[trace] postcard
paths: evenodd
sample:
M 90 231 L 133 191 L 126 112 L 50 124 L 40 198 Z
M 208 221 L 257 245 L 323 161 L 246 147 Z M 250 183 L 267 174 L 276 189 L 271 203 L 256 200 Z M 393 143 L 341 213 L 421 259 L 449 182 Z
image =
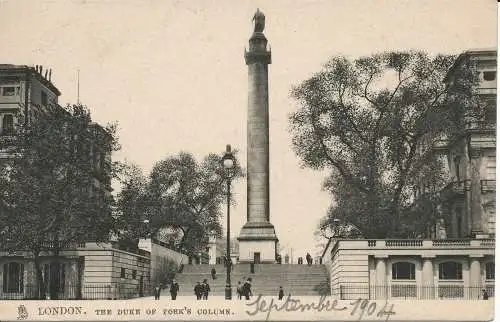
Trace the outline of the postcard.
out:
M 0 143 L 0 321 L 286 320 L 425 321 L 492 321 L 495 301 L 497 30 L 497 3 L 492 0 L 448 0 L 226 1 L 0 0 Z

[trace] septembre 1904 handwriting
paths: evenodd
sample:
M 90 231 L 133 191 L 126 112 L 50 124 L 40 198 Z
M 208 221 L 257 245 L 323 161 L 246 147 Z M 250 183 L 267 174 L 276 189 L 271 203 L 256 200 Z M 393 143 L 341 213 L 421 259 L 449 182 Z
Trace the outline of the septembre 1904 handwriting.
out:
M 262 313 L 266 313 L 266 320 L 268 320 L 272 312 L 304 312 L 308 311 L 323 312 L 348 311 L 353 318 L 359 321 L 365 318 L 374 319 L 383 319 L 387 322 L 391 315 L 395 315 L 394 304 L 390 304 L 386 302 L 381 305 L 375 301 L 363 299 L 359 299 L 352 301 L 345 305 L 337 300 L 330 300 L 325 296 L 321 296 L 317 301 L 305 302 L 299 299 L 293 299 L 289 294 L 284 301 L 275 302 L 275 299 L 266 299 L 260 295 L 254 300 L 246 305 L 251 308 L 245 311 L 248 315 L 253 316 Z

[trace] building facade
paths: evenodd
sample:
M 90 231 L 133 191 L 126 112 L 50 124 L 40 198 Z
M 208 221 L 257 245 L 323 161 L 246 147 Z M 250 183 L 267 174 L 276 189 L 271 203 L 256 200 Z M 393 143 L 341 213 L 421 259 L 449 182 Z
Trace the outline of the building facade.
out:
M 87 299 L 96 298 L 103 299 L 126 298 L 149 294 L 151 258 L 150 252 L 140 250 L 133 252 L 122 250 L 115 244 L 98 244 L 90 242 L 68 245 L 59 251 L 59 256 L 54 257 L 50 243 L 43 245 L 40 260 L 41 277 L 46 285 L 55 285 L 58 299 Z M 16 143 L 16 132 L 19 125 L 29 125 L 42 113 L 49 113 L 55 109 L 63 109 L 57 101 L 61 93 L 51 80 L 52 70 L 43 70 L 43 66 L 35 66 L 0 64 L 0 161 L 14 157 L 12 150 Z M 31 253 L 21 249 L 12 249 L 7 241 L 3 239 L 0 251 L 0 299 L 17 299 L 34 298 L 37 294 L 36 272 L 34 259 Z M 98 196 L 111 195 L 111 150 L 103 147 L 98 140 L 106 140 L 110 137 L 105 129 L 96 123 L 90 125 L 88 137 L 80 139 L 80 146 L 85 146 L 92 169 L 92 179 L 85 191 Z M 46 297 L 50 297 L 47 286 Z M 0 232 L 4 232 L 4 227 L 0 227 Z M 54 268 L 58 273 L 54 274 Z
M 391 299 L 480 299 L 485 291 L 489 297 L 494 296 L 495 266 L 494 255 L 495 246 L 496 134 L 496 50 L 472 50 L 460 54 L 444 80 L 446 84 L 455 80 L 457 70 L 465 65 L 473 68 L 479 80 L 475 89 L 479 97 L 481 113 L 473 115 L 468 113 L 464 115 L 464 129 L 452 137 L 441 138 L 435 142 L 434 148 L 442 161 L 448 177 L 448 183 L 441 189 L 435 192 L 440 194 L 442 218 L 438 220 L 431 239 L 352 240 L 331 238 L 322 255 L 322 261 L 329 269 L 331 294 L 340 299 Z
M 443 215 L 449 222 L 445 224 L 446 235 L 452 238 L 475 237 L 482 238 L 495 237 L 495 221 L 496 160 L 496 95 L 497 89 L 496 80 L 497 50 L 470 50 L 460 55 L 445 79 L 446 84 L 453 82 L 455 77 L 455 70 L 464 65 L 468 65 L 474 69 L 478 78 L 477 91 L 479 98 L 481 117 L 470 115 L 464 115 L 465 126 L 462 132 L 454 136 L 440 140 L 435 144 L 435 149 L 440 155 L 448 175 L 448 185 L 442 189 L 441 194 L 443 201 L 442 209 Z

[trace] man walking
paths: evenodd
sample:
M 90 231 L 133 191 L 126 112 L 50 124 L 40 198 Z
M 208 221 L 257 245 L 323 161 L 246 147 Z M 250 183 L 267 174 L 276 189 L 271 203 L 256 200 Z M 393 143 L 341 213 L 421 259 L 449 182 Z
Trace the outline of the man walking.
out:
M 243 289 L 243 295 L 244 295 L 246 300 L 249 300 L 252 295 L 251 287 L 251 283 L 252 279 L 250 278 L 249 278 L 244 282 Z
M 171 296 L 172 300 L 176 300 L 177 294 L 179 290 L 179 286 L 175 279 L 173 279 L 172 282 L 170 289 Z
M 160 298 L 161 289 L 161 285 L 159 284 L 157 284 L 154 289 L 154 292 L 155 300 L 159 300 Z
M 309 266 L 312 265 L 313 260 L 311 255 L 308 253 L 306 255 L 306 259 L 307 263 Z
M 237 295 L 237 297 L 240 301 L 242 298 L 242 292 L 243 294 L 242 286 L 240 281 L 238 281 L 237 290 L 236 288 Z
M 278 299 L 281 300 L 283 299 L 284 295 L 284 291 L 281 285 L 279 288 Z
M 198 281 L 197 281 L 195 286 L 194 287 L 194 292 L 196 296 L 197 301 L 198 300 L 201 300 L 202 296 L 202 286 L 200 282 Z
M 203 280 L 202 289 L 202 294 L 203 300 L 207 300 L 208 299 L 208 295 L 210 291 L 210 287 L 208 283 L 207 284 L 207 279 L 205 279 Z

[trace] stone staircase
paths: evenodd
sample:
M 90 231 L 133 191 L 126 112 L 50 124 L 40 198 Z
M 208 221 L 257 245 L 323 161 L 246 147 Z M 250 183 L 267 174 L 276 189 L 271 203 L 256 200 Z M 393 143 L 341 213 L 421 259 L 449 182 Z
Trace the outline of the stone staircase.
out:
M 282 286 L 286 295 L 291 294 L 297 296 L 312 296 L 324 294 L 329 294 L 330 290 L 326 269 L 324 265 L 320 265 L 276 264 L 255 264 L 253 275 L 250 270 L 250 264 L 237 264 L 233 266 L 231 274 L 231 283 L 233 290 L 233 297 L 236 297 L 236 288 L 238 281 L 244 282 L 248 277 L 252 277 L 252 290 L 255 295 L 259 294 L 264 295 L 277 295 L 279 286 Z M 216 296 L 224 296 L 224 292 L 226 277 L 226 271 L 224 265 L 185 265 L 183 271 L 175 276 L 180 288 L 179 296 L 194 295 L 193 288 L 197 281 L 201 281 L 206 278 L 211 288 L 211 295 Z M 211 274 L 212 267 L 216 269 L 216 279 L 212 279 Z

